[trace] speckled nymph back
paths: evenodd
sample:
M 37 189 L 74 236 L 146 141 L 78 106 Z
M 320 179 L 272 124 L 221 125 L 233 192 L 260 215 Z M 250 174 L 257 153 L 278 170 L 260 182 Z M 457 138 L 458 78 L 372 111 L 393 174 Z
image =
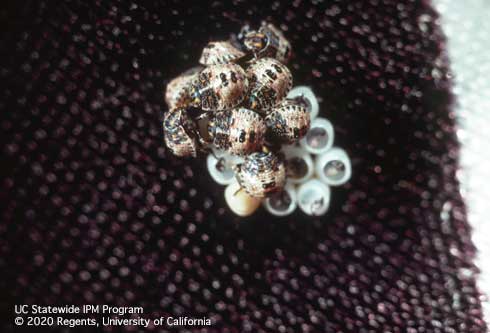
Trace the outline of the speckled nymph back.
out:
M 225 64 L 236 61 L 241 58 L 246 54 L 233 46 L 230 42 L 226 41 L 217 41 L 215 42 L 209 42 L 203 50 L 200 58 L 199 63 L 203 65 L 212 65 Z
M 265 119 L 268 130 L 268 139 L 274 142 L 290 144 L 296 142 L 304 136 L 305 136 L 310 126 L 310 114 L 302 104 L 294 100 L 285 100 L 278 105 L 267 115 Z
M 264 58 L 254 61 L 247 70 L 247 75 L 250 86 L 250 91 L 246 106 L 254 110 L 259 110 L 263 113 L 267 113 L 274 106 L 284 98 L 290 90 L 292 86 L 292 76 L 288 68 L 283 64 L 277 60 L 272 58 Z
M 188 115 L 186 109 L 181 108 L 165 113 L 163 122 L 164 140 L 167 146 L 172 152 L 174 155 L 182 157 L 196 157 L 198 149 L 197 132 L 197 128 L 195 124 Z
M 254 197 L 263 197 L 267 194 L 276 192 L 285 186 L 286 178 L 286 172 L 285 165 L 282 159 L 272 152 L 259 152 L 248 155 L 243 163 L 238 165 L 236 169 L 236 177 L 241 187 L 250 195 Z
M 189 91 L 188 89 L 191 84 L 197 80 L 199 72 L 204 68 L 201 66 L 196 66 L 186 71 L 177 77 L 173 79 L 167 84 L 165 94 L 165 101 L 167 104 L 169 110 L 184 106 L 189 100 Z
M 213 138 L 213 142 L 216 147 L 232 154 L 239 155 L 247 154 L 259 150 L 263 144 L 266 131 L 266 127 L 264 119 L 254 111 L 244 108 L 237 108 L 239 109 L 228 110 L 216 113 L 210 129 L 210 133 Z
M 207 112 L 211 110 L 218 111 L 234 108 L 242 102 L 249 87 L 248 80 L 244 70 L 238 65 L 229 62 L 229 64 L 215 65 L 208 66 L 200 72 L 197 82 L 192 86 L 191 90 L 192 104 L 200 107 Z

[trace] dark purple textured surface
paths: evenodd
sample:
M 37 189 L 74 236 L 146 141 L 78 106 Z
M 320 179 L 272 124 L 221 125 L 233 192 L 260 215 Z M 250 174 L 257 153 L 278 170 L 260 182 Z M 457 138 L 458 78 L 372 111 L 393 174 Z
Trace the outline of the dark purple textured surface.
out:
M 2 9 L 0 81 L 4 87 L 0 90 L 3 167 L 0 237 L 1 304 L 3 316 L 12 316 L 12 303 L 143 305 L 147 317 L 188 315 L 212 317 L 215 323 L 211 328 L 188 328 L 197 332 L 485 332 L 478 292 L 475 286 L 474 250 L 456 178 L 458 152 L 443 39 L 434 13 L 426 1 L 357 1 L 293 2 L 287 5 L 276 2 L 205 3 L 104 1 L 88 5 L 81 1 L 65 2 L 29 1 Z M 202 160 L 179 160 L 164 149 L 160 123 L 164 113 L 163 88 L 170 78 L 197 63 L 199 51 L 208 40 L 225 37 L 247 20 L 257 23 L 266 18 L 284 29 L 295 50 L 290 68 L 297 84 L 309 84 L 321 99 L 321 112 L 336 125 L 336 142 L 352 156 L 354 173 L 351 183 L 334 191 L 330 212 L 321 219 L 307 218 L 299 212 L 287 219 L 273 219 L 262 210 L 247 220 L 234 217 L 225 206 L 222 189 L 209 180 Z M 10 317 L 3 324 L 7 332 L 13 329 Z

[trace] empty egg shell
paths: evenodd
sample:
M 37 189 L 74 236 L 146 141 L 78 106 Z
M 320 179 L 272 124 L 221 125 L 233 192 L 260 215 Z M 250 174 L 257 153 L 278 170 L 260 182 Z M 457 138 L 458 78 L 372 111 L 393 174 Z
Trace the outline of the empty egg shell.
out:
M 275 216 L 281 217 L 289 215 L 294 212 L 297 206 L 296 192 L 293 186 L 289 184 L 285 186 L 283 190 L 275 193 L 271 194 L 265 198 L 263 204 L 265 209 L 271 214 Z
M 315 164 L 316 173 L 322 181 L 331 186 L 338 186 L 344 184 L 350 179 L 352 171 L 350 160 L 346 152 L 342 149 L 337 147 L 334 147 L 317 157 Z
M 319 216 L 324 215 L 327 211 L 329 207 L 330 199 L 330 189 L 327 185 L 316 179 L 311 179 L 298 187 L 297 193 L 297 197 L 298 205 L 301 210 L 308 215 L 315 216 Z
M 312 121 L 309 129 L 305 136 L 300 140 L 301 146 L 308 152 L 316 155 L 321 154 L 327 151 L 332 147 L 334 140 L 334 130 L 333 126 L 330 121 L 325 118 L 317 117 Z

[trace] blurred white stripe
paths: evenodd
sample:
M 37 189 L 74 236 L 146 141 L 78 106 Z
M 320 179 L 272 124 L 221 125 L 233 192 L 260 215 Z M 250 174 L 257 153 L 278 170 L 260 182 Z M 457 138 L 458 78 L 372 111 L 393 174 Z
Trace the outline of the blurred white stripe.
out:
M 462 145 L 461 158 L 461 179 L 462 190 L 468 209 L 468 219 L 473 229 L 472 238 L 478 250 L 476 263 L 481 271 L 477 281 L 480 291 L 486 295 L 482 301 L 485 320 L 490 326 L 490 303 L 488 297 L 490 293 L 490 227 L 488 210 L 490 209 L 490 184 L 486 184 L 490 179 L 490 0 L 434 0 L 435 6 L 441 16 L 442 27 L 448 39 L 449 54 L 451 70 L 455 80 L 454 91 L 458 102 L 457 107 L 458 119 L 461 130 L 457 133 Z

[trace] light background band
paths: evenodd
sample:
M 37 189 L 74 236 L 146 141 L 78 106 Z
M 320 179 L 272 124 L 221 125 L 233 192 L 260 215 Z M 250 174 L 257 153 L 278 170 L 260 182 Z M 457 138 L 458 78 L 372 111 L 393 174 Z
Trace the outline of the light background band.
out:
M 466 202 L 469 222 L 473 228 L 472 239 L 477 249 L 476 264 L 481 271 L 477 279 L 479 290 L 486 295 L 481 301 L 487 326 L 490 322 L 490 304 L 488 296 L 490 295 L 490 223 L 489 219 L 490 197 L 490 187 L 487 183 L 490 179 L 490 26 L 490 0 L 467 0 L 463 1 L 445 0 L 434 0 L 434 4 L 441 16 L 442 28 L 448 39 L 448 49 L 451 69 L 455 86 L 452 90 L 456 96 L 456 111 L 460 128 L 457 134 L 462 146 L 460 158 L 461 171 L 458 177 L 461 184 L 462 195 Z M 444 219 L 451 207 L 446 206 L 441 213 L 441 218 Z

